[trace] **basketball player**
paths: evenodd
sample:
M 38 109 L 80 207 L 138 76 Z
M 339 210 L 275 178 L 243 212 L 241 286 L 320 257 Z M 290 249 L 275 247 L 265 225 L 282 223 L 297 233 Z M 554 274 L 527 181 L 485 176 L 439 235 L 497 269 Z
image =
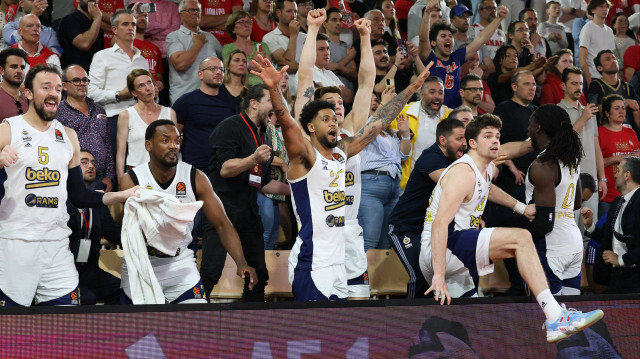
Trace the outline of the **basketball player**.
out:
M 536 202 L 536 217 L 540 218 L 536 226 L 531 227 L 532 236 L 548 281 L 551 293 L 555 295 L 580 295 L 581 268 L 583 253 L 583 245 L 581 233 L 574 219 L 574 209 L 580 209 L 582 202 L 582 195 L 579 164 L 583 153 L 580 138 L 573 128 L 567 112 L 557 105 L 545 105 L 538 108 L 530 117 L 528 132 L 535 150 L 543 149 L 530 166 L 525 182 L 527 203 Z
M 203 213 L 211 222 L 220 236 L 222 243 L 237 265 L 237 274 L 243 278 L 247 275 L 250 277 L 249 290 L 257 283 L 255 270 L 246 263 L 238 235 L 225 213 L 222 203 L 214 192 L 209 180 L 205 174 L 191 165 L 177 159 L 180 148 L 180 135 L 174 123 L 169 120 L 156 120 L 149 125 L 145 134 L 145 147 L 150 156 L 150 162 L 132 169 L 122 177 L 121 188 L 131 188 L 135 185 L 173 195 L 184 203 L 203 201 Z M 187 234 L 175 255 L 169 255 L 147 246 L 150 261 L 158 280 L 169 303 L 206 303 L 200 275 L 197 269 L 193 251 L 187 247 L 192 241 L 191 233 L 193 221 L 187 229 Z M 122 285 L 127 298 L 123 298 L 123 304 L 132 304 L 126 265 L 126 258 L 124 258 L 122 277 Z
M 38 305 L 78 305 L 80 301 L 78 288 L 78 277 L 68 239 L 71 232 L 67 225 L 69 218 L 65 204 L 68 198 L 77 208 L 91 208 L 123 202 L 135 193 L 138 187 L 132 187 L 125 191 L 104 193 L 87 190 L 80 166 L 80 147 L 75 131 L 62 125 L 56 118 L 62 90 L 61 76 L 57 68 L 47 65 L 38 65 L 31 69 L 25 79 L 25 94 L 29 100 L 29 108 L 25 114 L 6 119 L 0 126 L 0 166 L 6 174 L 4 185 L 4 197 L 0 205 L 0 306 L 29 306 L 34 302 Z
M 525 205 L 517 201 L 500 190 L 492 188 L 491 183 L 495 168 L 491 161 L 498 157 L 501 122 L 497 116 L 485 114 L 470 122 L 464 131 L 469 151 L 444 171 L 433 192 L 427 211 L 422 239 L 421 268 L 433 270 L 433 278 L 426 278 L 432 285 L 426 292 L 434 292 L 436 302 L 450 304 L 449 284 L 458 289 L 466 284 L 446 280 L 448 275 L 454 270 L 453 274 L 462 277 L 458 264 L 462 266 L 477 283 L 478 277 L 493 272 L 493 262 L 515 256 L 522 276 L 541 306 L 546 317 L 547 342 L 557 342 L 588 327 L 603 317 L 603 312 L 599 310 L 585 313 L 561 307 L 550 292 L 530 234 L 527 230 L 516 228 L 486 228 L 478 230 L 480 219 L 487 199 L 513 209 L 517 212 L 531 217 L 531 206 L 525 209 Z M 537 215 L 532 226 L 543 225 Z
M 297 123 L 288 113 L 281 94 L 276 87 L 286 68 L 279 72 L 273 68 L 270 62 L 259 57 L 260 64 L 254 61 L 260 72 L 255 72 L 269 88 L 275 113 L 281 125 L 290 162 L 287 176 L 291 187 L 294 207 L 300 228 L 299 235 L 289 258 L 290 271 L 289 275 L 295 299 L 299 301 L 336 299 L 345 299 L 348 295 L 344 265 L 344 238 L 345 170 L 347 158 L 357 154 L 381 132 L 399 113 L 412 94 L 418 90 L 428 75 L 431 63 L 409 87 L 376 112 L 372 120 L 354 136 L 339 140 L 339 130 L 333 104 L 318 99 L 306 105 L 301 112 L 300 123 L 303 129 L 310 137 L 310 142 L 304 139 Z
M 313 70 L 316 59 L 316 37 L 319 30 L 326 19 L 326 14 L 324 9 L 309 11 L 307 17 L 308 31 L 307 38 L 301 54 L 298 76 L 298 93 L 295 109 L 301 109 L 315 98 L 324 100 L 334 104 L 341 138 L 350 137 L 364 126 L 368 117 L 371 100 L 371 96 L 375 83 L 375 67 L 370 40 L 370 21 L 366 19 L 360 19 L 355 22 L 355 26 L 361 36 L 361 54 L 358 75 L 359 82 L 352 109 L 345 119 L 343 101 L 340 88 L 335 86 L 323 87 L 316 89 L 314 94 Z M 347 158 L 345 173 L 345 224 L 344 228 L 345 238 L 345 268 L 349 293 L 349 299 L 370 299 L 370 290 L 368 282 L 367 261 L 364 245 L 363 230 L 357 220 L 361 193 L 360 166 L 360 156 L 359 154 Z M 298 118 L 300 110 L 297 110 Z

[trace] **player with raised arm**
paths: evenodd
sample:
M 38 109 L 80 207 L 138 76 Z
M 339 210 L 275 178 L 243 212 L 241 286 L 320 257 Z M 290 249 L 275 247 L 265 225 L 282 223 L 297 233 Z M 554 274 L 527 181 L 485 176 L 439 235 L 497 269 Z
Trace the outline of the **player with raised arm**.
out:
M 450 304 L 451 300 L 446 279 L 450 263 L 461 263 L 477 282 L 479 276 L 493 272 L 493 263 L 506 258 L 515 257 L 522 277 L 532 290 L 546 317 L 547 342 L 557 342 L 590 326 L 604 316 L 601 310 L 584 313 L 559 305 L 549 290 L 543 270 L 530 234 L 527 230 L 516 228 L 484 228 L 479 230 L 479 221 L 487 199 L 510 208 L 531 218 L 532 206 L 527 207 L 500 190 L 496 191 L 490 184 L 496 167 L 491 162 L 498 157 L 501 122 L 497 116 L 485 114 L 470 122 L 464 130 L 469 152 L 444 171 L 433 192 L 427 212 L 422 240 L 421 262 L 431 262 L 433 270 L 432 284 L 426 293 L 433 291 L 437 302 Z M 535 218 L 534 225 L 541 219 Z
M 296 121 L 287 112 L 284 99 L 276 87 L 287 68 L 276 71 L 269 61 L 259 58 L 261 63 L 254 62 L 261 72 L 255 72 L 270 89 L 274 110 L 281 126 L 290 162 L 287 175 L 292 191 L 294 206 L 300 229 L 290 260 L 290 278 L 295 299 L 300 301 L 313 300 L 344 299 L 348 296 L 344 264 L 345 249 L 344 244 L 345 168 L 348 157 L 356 155 L 381 132 L 383 128 L 393 121 L 412 94 L 418 90 L 428 75 L 430 64 L 409 87 L 376 112 L 372 120 L 352 137 L 339 139 L 339 128 L 333 104 L 322 100 L 312 101 L 301 110 L 300 123 L 304 131 L 310 136 L 310 140 L 305 140 Z
M 311 10 L 307 16 L 308 36 L 302 51 L 298 75 L 298 93 L 295 109 L 301 109 L 309 102 L 313 101 L 314 97 L 334 104 L 341 138 L 349 137 L 364 126 L 369 115 L 371 96 L 375 82 L 375 67 L 370 40 L 370 21 L 366 19 L 359 19 L 354 23 L 360 35 L 361 47 L 360 65 L 358 75 L 358 89 L 356 93 L 352 111 L 345 117 L 342 97 L 340 89 L 336 87 L 322 87 L 314 91 L 313 76 L 313 68 L 316 58 L 316 35 L 326 18 L 324 9 Z M 347 158 L 345 173 L 345 265 L 350 299 L 367 299 L 371 296 L 368 282 L 367 261 L 364 245 L 363 231 L 357 220 L 361 194 L 360 165 L 360 154 Z
M 67 225 L 69 217 L 65 204 L 68 198 L 77 208 L 91 208 L 123 202 L 135 193 L 138 187 L 133 187 L 125 191 L 104 193 L 88 190 L 84 183 L 80 162 L 80 148 L 76 132 L 56 121 L 62 90 L 61 74 L 57 68 L 49 65 L 37 65 L 30 70 L 25 79 L 25 93 L 30 102 L 28 110 L 25 114 L 5 119 L 0 126 L 0 169 L 7 174 L 2 189 L 3 196 L 0 206 L 0 287 L 0 306 L 29 306 L 34 302 L 39 305 L 79 305 L 78 277 L 73 255 L 69 249 L 69 236 L 72 232 Z

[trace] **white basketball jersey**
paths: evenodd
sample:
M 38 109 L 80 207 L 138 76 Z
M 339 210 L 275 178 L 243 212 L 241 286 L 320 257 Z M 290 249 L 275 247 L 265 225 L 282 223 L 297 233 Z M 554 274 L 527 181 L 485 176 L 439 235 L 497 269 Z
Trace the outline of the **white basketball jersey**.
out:
M 472 198 L 467 202 L 461 204 L 454 217 L 454 224 L 455 230 L 461 230 L 475 228 L 479 228 L 480 220 L 484 210 L 489 193 L 494 167 L 492 162 L 487 168 L 487 178 L 483 177 L 473 160 L 467 153 L 445 169 L 434 189 L 430 198 L 425 218 L 425 222 L 421 240 L 422 244 L 426 242 L 430 243 L 431 237 L 431 227 L 437 213 L 440 200 L 442 193 L 441 180 L 452 167 L 461 164 L 466 164 L 472 168 L 476 176 L 476 182 Z
M 298 223 L 299 233 L 289 258 L 290 265 L 297 269 L 312 270 L 344 263 L 345 249 L 344 229 L 345 223 L 345 190 L 346 154 L 338 148 L 333 148 L 333 160 L 328 160 L 316 150 L 316 160 L 313 166 L 306 175 L 298 179 L 289 181 L 294 209 Z
M 362 229 L 358 222 L 358 215 L 361 196 L 361 163 L 360 154 L 348 158 L 346 164 L 345 187 L 345 203 L 346 207 L 345 214 L 345 268 L 348 280 L 360 275 L 367 270 L 367 261 L 366 254 L 364 250 L 364 239 L 362 235 Z M 347 130 L 341 129 L 341 138 L 353 136 Z
M 145 164 L 132 169 L 137 177 L 138 183 L 142 188 L 148 189 L 173 195 L 183 203 L 189 203 L 197 201 L 191 179 L 192 165 L 179 161 L 176 169 L 176 173 L 170 185 L 165 190 L 159 185 L 153 176 L 149 168 L 149 164 Z M 187 227 L 187 234 L 185 238 L 180 244 L 181 252 L 191 243 L 192 239 L 191 233 L 193 228 L 193 221 Z
M 18 153 L 18 161 L 13 165 L 5 168 L 7 179 L 4 184 L 5 195 L 0 204 L 0 238 L 34 241 L 53 241 L 66 239 L 71 232 L 67 225 L 69 217 L 66 209 L 68 168 L 73 155 L 73 146 L 60 122 L 53 120 L 47 130 L 42 132 L 33 128 L 20 115 L 3 120 L 10 124 L 11 132 L 11 147 Z
M 575 217 L 574 208 L 577 185 L 580 173 L 580 167 L 574 168 L 569 167 L 559 162 L 561 179 L 555 189 L 556 198 L 555 202 L 554 225 L 552 231 L 545 235 L 546 243 L 546 257 L 554 257 L 563 256 L 581 252 L 583 249 L 582 235 L 575 221 Z M 532 203 L 534 192 L 534 185 L 530 182 L 528 172 L 526 178 L 526 203 Z M 544 153 L 543 150 L 538 157 Z

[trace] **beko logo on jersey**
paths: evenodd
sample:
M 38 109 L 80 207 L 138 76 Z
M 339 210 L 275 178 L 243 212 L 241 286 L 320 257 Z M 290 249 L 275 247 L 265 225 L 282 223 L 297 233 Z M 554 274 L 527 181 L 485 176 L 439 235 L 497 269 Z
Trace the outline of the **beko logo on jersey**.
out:
M 328 211 L 336 209 L 345 206 L 345 192 L 340 190 L 332 192 L 325 190 L 323 192 L 325 202 L 330 204 L 324 207 L 326 211 Z
M 29 183 L 25 184 L 25 189 L 29 189 L 47 187 L 58 186 L 60 178 L 60 172 L 55 170 L 50 170 L 46 167 L 41 170 L 36 170 L 30 167 L 26 167 L 25 176 L 27 180 L 33 182 L 38 181 L 34 183 Z
M 344 216 L 338 216 L 328 215 L 326 218 L 326 224 L 330 227 L 342 227 L 345 225 L 345 221 Z
M 34 194 L 28 194 L 25 198 L 25 204 L 29 207 L 52 208 L 58 208 L 58 197 L 44 197 L 38 196 Z

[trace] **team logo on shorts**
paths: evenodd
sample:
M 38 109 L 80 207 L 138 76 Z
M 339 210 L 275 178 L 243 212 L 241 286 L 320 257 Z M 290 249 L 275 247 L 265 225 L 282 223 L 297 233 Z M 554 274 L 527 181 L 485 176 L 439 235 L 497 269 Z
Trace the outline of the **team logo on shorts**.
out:
M 403 238 L 403 243 L 406 249 L 410 248 L 412 245 L 411 240 L 410 238 L 405 236 L 404 240 Z
M 330 227 L 343 227 L 345 223 L 344 216 L 338 216 L 328 215 L 326 218 L 326 224 Z
M 71 303 L 73 305 L 80 305 L 80 290 L 78 287 L 77 289 L 73 291 L 70 293 Z
M 60 142 L 64 142 L 64 137 L 63 139 L 62 132 L 60 130 L 56 129 L 55 132 L 56 141 Z
M 186 196 L 186 186 L 184 182 L 178 182 L 176 186 L 176 196 Z
M 337 153 L 333 153 L 332 155 L 334 159 L 341 163 L 343 163 L 345 161 L 343 156 L 341 154 Z
M 194 295 L 194 299 L 202 299 L 202 296 L 203 290 L 202 286 L 198 287 L 194 287 L 193 286 L 192 291 Z

